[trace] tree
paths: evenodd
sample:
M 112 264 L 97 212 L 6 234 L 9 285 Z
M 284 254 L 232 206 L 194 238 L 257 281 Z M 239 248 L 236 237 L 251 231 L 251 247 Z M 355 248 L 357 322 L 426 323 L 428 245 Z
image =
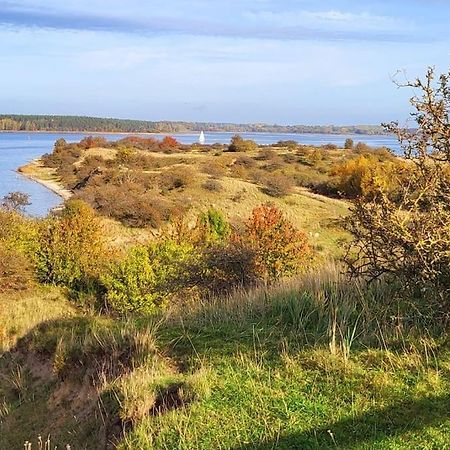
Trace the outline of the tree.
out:
M 16 192 L 12 192 L 3 197 L 1 207 L 5 209 L 10 211 L 23 212 L 27 206 L 31 204 L 29 200 L 30 198 L 28 194 L 17 191 Z
M 231 142 L 228 148 L 228 151 L 233 152 L 246 152 L 255 151 L 258 147 L 256 143 L 252 140 L 245 140 L 239 135 L 234 135 L 231 140 Z
M 416 110 L 411 114 L 417 124 L 417 129 L 404 129 L 396 123 L 386 124 L 387 131 L 396 133 L 404 151 L 404 157 L 408 166 L 408 176 L 399 179 L 399 187 L 396 197 L 392 198 L 384 188 L 380 187 L 379 192 L 371 198 L 360 197 L 355 203 L 352 212 L 347 221 L 347 229 L 352 232 L 354 237 L 347 256 L 347 261 L 353 274 L 362 275 L 370 279 L 386 276 L 401 282 L 404 287 L 416 287 L 422 293 L 430 288 L 435 299 L 446 299 L 450 288 L 450 127 L 449 119 L 450 103 L 450 73 L 441 75 L 436 84 L 434 69 L 429 69 L 425 81 L 418 80 L 405 84 L 421 93 L 411 98 L 411 103 Z
M 345 141 L 344 146 L 345 149 L 353 149 L 354 143 L 353 139 L 349 138 L 348 137 Z

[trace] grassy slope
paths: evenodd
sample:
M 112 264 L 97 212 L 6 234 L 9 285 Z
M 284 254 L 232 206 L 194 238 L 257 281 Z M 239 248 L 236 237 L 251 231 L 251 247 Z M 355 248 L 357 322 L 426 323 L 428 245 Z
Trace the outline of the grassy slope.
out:
M 348 239 L 348 235 L 342 229 L 337 222 L 339 218 L 344 217 L 348 212 L 349 203 L 345 201 L 315 194 L 305 188 L 297 187 L 288 196 L 277 198 L 266 194 L 259 184 L 226 174 L 218 178 L 222 189 L 218 193 L 203 188 L 202 184 L 211 177 L 204 172 L 203 167 L 219 162 L 223 165 L 231 164 L 234 159 L 244 156 L 256 158 L 258 151 L 247 153 L 227 153 L 217 156 L 197 151 L 183 154 L 170 154 L 146 152 L 141 153 L 152 156 L 157 162 L 155 169 L 147 172 L 157 174 L 169 169 L 180 169 L 190 170 L 195 181 L 183 189 L 164 193 L 166 199 L 182 199 L 183 203 L 190 206 L 190 217 L 195 218 L 199 211 L 204 211 L 212 206 L 220 210 L 233 222 L 241 222 L 247 219 L 253 208 L 267 202 L 275 203 L 297 227 L 308 232 L 312 243 L 320 253 L 326 257 L 340 254 L 342 247 L 342 241 Z M 107 233 L 111 240 L 118 245 L 140 243 L 151 237 L 156 231 L 126 227 L 111 219 L 105 219 Z M 70 197 L 70 192 L 66 190 L 55 174 L 53 169 L 44 167 L 38 162 L 33 162 L 20 169 L 23 174 L 47 184 L 65 198 Z M 78 167 L 87 156 L 101 156 L 107 160 L 115 158 L 115 150 L 104 148 L 90 148 L 83 155 L 74 165 Z M 343 157 L 341 150 L 333 151 L 327 153 L 327 158 L 323 164 L 331 165 Z M 303 169 L 307 177 L 319 178 L 323 175 L 315 169 L 304 165 Z M 282 171 L 296 173 L 288 164 L 284 164 Z M 286 154 L 285 150 L 275 149 L 281 155 Z M 261 161 L 259 165 L 267 164 L 267 161 Z
M 374 324 L 384 319 L 383 312 L 369 309 L 357 319 L 348 314 L 349 306 L 345 306 L 338 327 L 346 337 L 355 326 L 357 336 L 348 355 L 342 341 L 335 355 L 330 354 L 328 337 L 330 313 L 323 301 L 324 288 L 318 287 L 316 280 L 294 282 L 266 295 L 259 292 L 239 296 L 226 302 L 193 308 L 180 316 L 174 311 L 156 327 L 152 322 L 152 344 L 146 351 L 149 357 L 130 372 L 104 382 L 100 388 L 104 393 L 116 388 L 121 400 L 121 416 L 133 419 L 120 446 L 125 449 L 311 449 L 338 448 L 379 449 L 447 449 L 450 433 L 450 353 L 444 337 L 414 338 L 406 335 L 396 339 L 388 328 L 378 335 Z M 62 361 L 49 351 L 52 336 L 57 336 L 65 342 L 75 342 L 74 335 L 81 335 L 77 345 L 85 349 L 76 356 L 91 366 L 101 359 L 101 352 L 92 342 L 106 343 L 105 336 L 117 343 L 119 338 L 105 332 L 114 325 L 119 336 L 129 323 L 81 315 L 72 309 L 57 291 L 43 291 L 13 297 L 1 296 L 1 323 L 6 323 L 6 331 L 1 343 L 4 350 L 11 347 L 18 336 L 29 334 L 16 349 L 0 358 L 0 405 L 4 398 L 10 411 L 1 418 L 0 448 L 19 448 L 25 439 L 35 439 L 38 433 L 51 433 L 59 447 L 68 442 L 75 448 L 99 448 L 104 445 L 106 429 L 99 420 L 100 410 L 105 418 L 107 405 L 76 408 L 76 398 L 96 397 L 85 376 L 55 378 L 50 369 L 61 370 Z M 187 405 L 173 409 L 154 410 L 157 392 L 177 383 L 185 385 Z M 20 360 L 23 375 L 21 387 L 12 393 L 11 381 L 17 378 L 9 360 L 13 355 L 17 359 L 26 346 L 28 358 Z M 20 309 L 20 325 L 16 328 L 10 314 L 17 305 Z M 302 291 L 315 292 L 314 302 L 308 306 Z M 37 324 L 50 318 L 56 319 L 43 329 L 36 328 Z M 47 368 L 36 378 L 37 361 Z M 67 366 L 77 374 L 75 358 Z M 390 349 L 385 349 L 370 333 L 381 339 Z M 144 328 L 149 325 L 141 319 L 137 326 Z M 318 275 L 325 284 L 327 276 Z
M 344 292 L 340 297 L 336 351 L 330 352 L 330 333 L 334 310 L 329 307 L 336 281 L 336 274 L 314 274 L 313 280 L 298 280 L 270 293 L 254 292 L 208 306 L 200 306 L 181 312 L 173 311 L 156 326 L 145 319 L 130 321 L 92 316 L 75 310 L 59 290 L 42 289 L 0 298 L 0 448 L 20 448 L 26 439 L 36 440 L 38 433 L 51 433 L 59 449 L 69 442 L 73 448 L 102 449 L 125 428 L 126 432 L 119 446 L 123 449 L 306 449 L 343 448 L 374 449 L 447 449 L 450 432 L 450 350 L 444 336 L 415 337 L 400 333 L 391 323 L 389 312 L 377 308 L 370 293 L 364 292 L 362 302 L 359 289 Z M 296 225 L 310 232 L 312 241 L 325 252 L 335 253 L 344 234 L 333 221 L 347 211 L 347 203 L 312 194 L 301 187 L 285 198 L 275 199 L 264 194 L 258 185 L 227 174 L 221 177 L 222 192 L 210 192 L 200 186 L 209 177 L 199 168 L 211 156 L 193 153 L 181 156 L 153 154 L 162 160 L 174 159 L 176 164 L 188 164 L 195 169 L 196 181 L 181 192 L 170 192 L 168 196 L 182 195 L 192 202 L 194 212 L 213 205 L 236 220 L 246 219 L 253 207 L 270 200 L 278 204 Z M 111 237 L 120 235 L 119 244 L 146 238 L 139 233 L 107 220 Z M 147 357 L 130 365 L 119 358 L 122 346 L 132 355 L 137 351 L 128 344 L 129 339 L 139 343 Z M 108 356 L 112 357 L 117 372 L 112 370 Z M 158 407 L 159 398 L 168 404 Z

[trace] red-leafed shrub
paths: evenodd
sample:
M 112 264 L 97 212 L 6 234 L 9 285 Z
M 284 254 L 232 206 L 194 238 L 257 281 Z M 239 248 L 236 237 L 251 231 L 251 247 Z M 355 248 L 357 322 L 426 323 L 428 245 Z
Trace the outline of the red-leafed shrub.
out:
M 172 150 L 177 149 L 180 145 L 180 144 L 175 138 L 170 136 L 167 136 L 163 138 L 159 144 L 160 149 L 163 150 Z
M 254 253 L 254 270 L 259 277 L 267 282 L 272 282 L 284 276 L 288 276 L 302 271 L 307 265 L 311 258 L 311 250 L 305 233 L 295 228 L 292 223 L 285 218 L 280 210 L 275 205 L 265 204 L 254 209 L 250 218 L 246 223 L 244 233 L 234 238 L 244 246 L 249 247 Z

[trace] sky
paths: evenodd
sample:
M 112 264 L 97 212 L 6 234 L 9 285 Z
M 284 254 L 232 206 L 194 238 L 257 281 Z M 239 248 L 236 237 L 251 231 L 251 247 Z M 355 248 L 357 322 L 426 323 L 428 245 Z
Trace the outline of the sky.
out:
M 414 93 L 408 89 L 398 89 L 393 80 L 400 82 L 424 76 L 427 67 L 434 66 L 439 74 L 450 70 L 450 0 L 315 0 L 0 0 L 0 113 L 39 114 L 62 114 L 141 119 L 247 123 L 310 124 L 376 124 L 393 120 L 406 121 L 409 110 L 408 98 Z

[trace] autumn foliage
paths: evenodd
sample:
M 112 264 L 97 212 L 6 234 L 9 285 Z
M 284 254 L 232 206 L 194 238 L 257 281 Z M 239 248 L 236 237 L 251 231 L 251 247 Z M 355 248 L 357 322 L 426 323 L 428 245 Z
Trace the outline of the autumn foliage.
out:
M 266 282 L 272 282 L 282 277 L 292 275 L 301 271 L 306 267 L 311 255 L 311 250 L 305 233 L 297 229 L 284 217 L 282 212 L 275 205 L 265 204 L 254 209 L 251 216 L 246 223 L 244 232 L 236 238 L 242 245 L 251 249 L 254 253 L 254 259 L 253 264 L 255 272 Z
M 331 172 L 334 179 L 336 189 L 342 195 L 348 198 L 352 198 L 363 197 L 367 199 L 375 198 L 378 194 L 395 195 L 403 178 L 407 175 L 409 167 L 406 163 L 396 160 L 387 160 L 381 161 L 374 156 L 370 155 L 361 155 L 343 162 L 335 167 Z
M 450 163 L 450 125 L 449 121 L 450 101 L 450 73 L 441 75 L 435 84 L 434 71 L 430 68 L 425 81 L 417 80 L 406 85 L 415 89 L 419 94 L 410 100 L 415 109 L 412 115 L 417 124 L 417 129 L 401 129 L 396 122 L 387 125 L 387 130 L 396 133 L 403 148 L 407 170 L 403 177 L 398 178 L 397 196 L 382 192 L 374 198 L 361 197 L 357 200 L 347 221 L 347 228 L 354 236 L 347 258 L 352 273 L 374 279 L 382 277 L 394 280 L 404 288 L 414 288 L 416 294 L 422 297 L 425 292 L 430 292 L 429 303 L 433 305 L 431 314 L 435 314 L 442 308 L 448 319 L 450 283 L 450 181 L 448 176 Z
M 163 150 L 172 150 L 178 148 L 180 144 L 179 143 L 174 137 L 170 136 L 167 136 L 163 138 L 159 144 L 160 149 Z
M 97 276 L 106 257 L 106 251 L 104 243 L 102 225 L 92 208 L 80 200 L 70 200 L 66 205 L 60 216 L 55 218 L 51 218 L 45 223 L 39 237 L 39 246 L 36 257 L 37 261 L 37 276 L 43 282 L 71 287 L 79 287 Z

